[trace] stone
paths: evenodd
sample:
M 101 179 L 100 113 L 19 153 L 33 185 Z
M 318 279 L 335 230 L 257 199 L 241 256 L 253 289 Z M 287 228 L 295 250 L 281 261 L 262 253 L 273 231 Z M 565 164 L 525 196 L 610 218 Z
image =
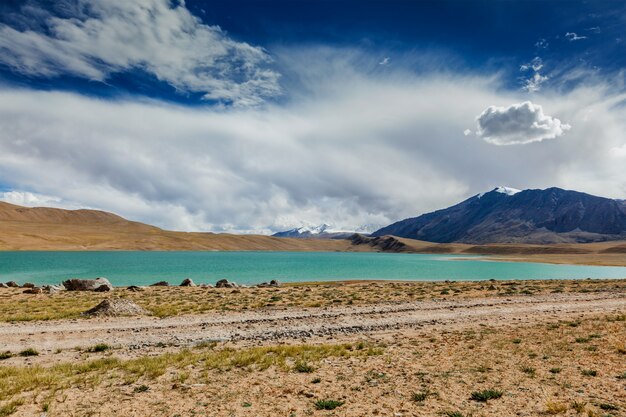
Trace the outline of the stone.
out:
M 0 283 L 0 288 L 9 288 L 8 285 L 7 285 L 4 283 Z
M 26 283 L 25 283 L 20 287 L 25 288 L 34 288 L 35 286 L 35 284 L 28 282 Z
M 160 281 L 158 282 L 157 282 L 151 285 L 152 286 L 169 286 L 169 283 L 166 281 Z
M 185 278 L 180 285 L 182 287 L 194 287 L 197 285 L 189 278 Z
M 134 292 L 137 292 L 144 291 L 144 288 L 142 287 L 132 285 L 128 287 L 127 286 L 127 290 Z
M 44 291 L 41 288 L 37 287 L 30 287 L 23 291 L 24 294 L 40 294 Z
M 100 277 L 95 279 L 73 279 L 67 280 L 63 282 L 64 287 L 69 291 L 97 291 L 99 292 L 112 291 L 113 287 L 109 281 L 105 278 Z
M 237 284 L 226 279 L 222 279 L 222 280 L 217 281 L 215 287 L 218 288 L 237 288 Z
M 16 288 L 20 287 L 19 286 L 15 281 L 9 281 L 6 283 L 7 287 Z
M 47 292 L 48 294 L 52 294 L 60 292 L 65 290 L 65 287 L 62 285 L 44 285 L 42 288 L 44 292 Z

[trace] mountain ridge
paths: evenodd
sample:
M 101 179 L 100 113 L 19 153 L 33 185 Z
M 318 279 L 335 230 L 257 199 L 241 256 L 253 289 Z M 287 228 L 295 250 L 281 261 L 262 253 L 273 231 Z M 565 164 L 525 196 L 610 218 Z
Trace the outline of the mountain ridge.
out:
M 467 243 L 472 244 L 507 243 L 549 244 L 560 243 L 584 243 L 626 239 L 626 204 L 617 200 L 595 196 L 590 194 L 553 187 L 544 190 L 534 189 L 520 191 L 504 187 L 498 187 L 488 192 L 475 195 L 455 205 L 419 216 L 404 219 L 375 231 L 373 237 L 389 235 L 438 243 Z

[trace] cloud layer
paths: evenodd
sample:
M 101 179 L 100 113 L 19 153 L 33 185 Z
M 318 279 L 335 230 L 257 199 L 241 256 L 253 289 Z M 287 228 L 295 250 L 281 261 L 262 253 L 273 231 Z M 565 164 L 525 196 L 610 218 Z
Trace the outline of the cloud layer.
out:
M 519 104 L 513 104 L 507 107 L 488 106 L 477 118 L 477 129 L 476 134 L 487 142 L 496 145 L 517 145 L 543 141 L 549 139 L 554 139 L 564 134 L 571 126 L 563 123 L 558 119 L 544 114 L 542 106 L 527 101 Z
M 209 108 L 193 108 L 139 100 L 99 100 L 69 93 L 0 88 L 0 179 L 13 190 L 51 196 L 46 198 L 112 211 L 129 218 L 179 230 L 202 230 L 270 233 L 306 224 L 326 223 L 347 230 L 365 224 L 384 224 L 452 204 L 470 195 L 504 185 L 520 188 L 564 187 L 617 198 L 626 196 L 626 156 L 617 151 L 625 147 L 626 111 L 620 104 L 626 97 L 611 94 L 607 85 L 581 86 L 566 94 L 537 94 L 533 98 L 562 119 L 577 121 L 564 140 L 543 140 L 561 135 L 566 128 L 558 119 L 544 114 L 541 105 L 522 102 L 524 92 L 504 90 L 496 77 L 437 72 L 414 74 L 394 58 L 395 65 L 378 72 L 380 57 L 360 50 L 282 50 L 280 61 L 294 63 L 288 72 L 300 75 L 298 92 L 289 102 L 256 108 L 223 110 Z M 479 118 L 479 133 L 487 142 L 462 133 L 478 112 L 487 108 Z M 535 146 L 492 146 L 542 140 Z M 492 103 L 520 103 L 499 108 Z
M 265 98 L 280 95 L 279 74 L 268 66 L 272 59 L 264 49 L 230 39 L 219 27 L 204 25 L 181 4 L 174 4 L 167 0 L 69 0 L 61 3 L 57 15 L 37 9 L 32 20 L 41 20 L 45 30 L 30 28 L 17 29 L 5 24 L 0 25 L 0 62 L 24 74 L 47 77 L 67 74 L 103 82 L 113 73 L 134 70 L 142 70 L 184 92 L 202 93 L 206 99 L 246 106 L 260 104 Z

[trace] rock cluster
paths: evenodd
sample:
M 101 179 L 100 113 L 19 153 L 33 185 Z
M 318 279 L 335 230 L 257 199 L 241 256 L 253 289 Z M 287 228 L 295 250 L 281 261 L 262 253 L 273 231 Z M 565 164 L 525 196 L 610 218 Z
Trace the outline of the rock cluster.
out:
M 112 291 L 113 287 L 111 283 L 105 278 L 98 278 L 94 279 L 73 279 L 67 280 L 63 282 L 64 287 L 69 291 L 86 291 L 105 292 Z
M 257 287 L 263 288 L 266 287 L 276 287 L 280 286 L 280 282 L 276 280 L 272 280 L 268 283 L 269 282 L 264 282 L 257 285 Z

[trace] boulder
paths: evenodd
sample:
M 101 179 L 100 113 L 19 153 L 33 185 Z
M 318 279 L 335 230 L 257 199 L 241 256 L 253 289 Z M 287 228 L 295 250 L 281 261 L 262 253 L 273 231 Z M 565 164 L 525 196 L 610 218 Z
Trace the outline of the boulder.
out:
M 215 287 L 218 288 L 237 288 L 238 286 L 237 284 L 226 279 L 222 279 L 222 280 L 217 281 Z
M 9 281 L 6 283 L 7 287 L 16 288 L 20 287 L 19 286 L 15 281 Z
M 82 313 L 82 315 L 93 316 L 129 316 L 149 314 L 147 311 L 132 301 L 127 299 L 119 298 L 114 299 L 106 299 L 93 308 Z
M 257 287 L 263 288 L 272 287 L 276 287 L 280 286 L 280 282 L 276 280 L 272 280 L 268 283 L 269 282 L 265 282 L 258 284 L 257 283 Z
M 44 285 L 42 288 L 44 292 L 47 292 L 48 294 L 52 294 L 60 292 L 65 290 L 65 287 L 62 285 Z
M 30 287 L 23 291 L 24 294 L 40 294 L 44 291 L 41 288 L 37 287 Z
M 151 285 L 152 286 L 169 286 L 169 283 L 166 281 L 160 281 L 158 282 L 157 282 Z
M 185 278 L 180 285 L 182 287 L 194 287 L 197 285 L 189 278 Z
M 97 291 L 99 292 L 112 291 L 113 287 L 109 281 L 105 278 L 98 278 L 94 279 L 73 279 L 67 280 L 63 282 L 64 287 L 69 291 Z
M 25 283 L 20 287 L 23 288 L 34 288 L 35 286 L 35 284 L 28 282 L 26 283 Z
M 137 292 L 144 291 L 144 288 L 142 287 L 132 285 L 128 287 L 127 286 L 127 290 L 134 292 Z
M 9 288 L 7 287 L 9 286 L 4 283 L 0 283 L 0 288 Z

